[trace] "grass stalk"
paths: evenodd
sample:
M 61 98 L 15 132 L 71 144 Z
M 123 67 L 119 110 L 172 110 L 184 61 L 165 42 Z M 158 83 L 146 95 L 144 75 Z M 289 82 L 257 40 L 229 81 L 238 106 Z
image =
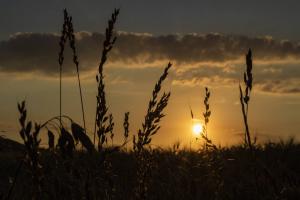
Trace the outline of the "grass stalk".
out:
M 250 97 L 250 93 L 252 89 L 253 76 L 252 73 L 252 53 L 251 49 L 249 49 L 247 54 L 246 55 L 246 72 L 244 72 L 244 78 L 245 88 L 245 92 L 243 93 L 241 85 L 239 83 L 240 100 L 243 118 L 244 123 L 245 127 L 245 135 L 246 143 L 252 152 L 253 148 L 249 129 L 248 120 L 248 108 Z
M 216 150 L 217 148 L 208 137 L 208 127 L 209 119 L 211 115 L 210 104 L 209 106 L 210 91 L 206 86 L 205 89 L 205 97 L 204 101 L 205 111 L 203 114 L 204 120 L 203 134 L 201 135 L 202 137 L 205 141 L 205 148 L 207 151 L 208 147 L 211 147 Z
M 81 107 L 83 123 L 84 129 L 86 133 L 86 129 L 85 116 L 84 107 L 82 91 L 81 82 L 80 83 L 79 63 L 75 42 L 74 28 L 73 27 L 72 18 L 68 13 L 66 9 L 64 9 L 64 21 L 61 36 L 59 45 L 60 45 L 59 59 L 60 73 L 60 78 L 59 76 L 60 82 L 60 128 L 62 129 L 62 78 L 62 67 L 64 59 L 64 51 L 67 38 L 69 40 L 70 48 L 72 49 L 73 57 L 73 61 L 76 67 L 77 78 L 80 96 Z
M 112 121 L 110 119 L 108 123 L 108 118 L 112 119 L 112 114 L 108 115 L 107 112 L 108 112 L 108 108 L 106 104 L 105 89 L 103 70 L 104 65 L 107 59 L 108 54 L 112 49 L 115 42 L 117 38 L 114 33 L 114 27 L 117 20 L 117 18 L 119 14 L 119 9 L 115 9 L 111 16 L 111 18 L 108 22 L 108 26 L 106 29 L 105 35 L 105 39 L 103 43 L 103 48 L 101 58 L 98 69 L 98 73 L 96 76 L 96 80 L 98 84 L 98 93 L 96 99 L 97 100 L 96 107 L 96 113 L 94 131 L 94 145 L 96 141 L 96 133 L 97 135 L 99 140 L 98 141 L 98 150 L 101 150 L 104 142 L 107 140 L 106 135 L 106 133 L 111 132 L 112 132 L 113 126 L 114 125 Z
M 86 132 L 86 128 L 85 115 L 83 99 L 81 83 L 80 78 L 79 66 L 79 62 L 77 53 L 76 49 L 75 40 L 74 30 L 72 21 L 72 17 L 70 16 L 67 17 L 68 31 L 68 36 L 70 44 L 70 48 L 72 49 L 73 55 L 73 61 L 76 67 L 77 78 L 79 90 L 80 96 L 81 105 L 82 117 L 84 127 L 84 131 Z
M 40 199 L 41 193 L 41 184 L 42 178 L 40 172 L 41 164 L 40 166 L 39 159 L 39 146 L 41 141 L 42 140 L 38 139 L 40 130 L 40 125 L 39 125 L 35 123 L 34 129 L 32 132 L 32 123 L 31 121 L 27 122 L 26 117 L 27 119 L 27 111 L 25 107 L 25 101 L 21 102 L 23 103 L 18 104 L 18 108 L 20 115 L 19 121 L 21 126 L 21 129 L 19 133 L 24 143 L 26 151 L 26 155 L 27 155 L 25 160 L 30 169 L 32 176 L 32 199 Z
M 152 136 L 155 135 L 160 128 L 159 123 L 162 117 L 164 117 L 163 111 L 167 105 L 170 97 L 170 92 L 162 94 L 161 98 L 158 101 L 158 96 L 163 82 L 166 78 L 168 74 L 168 71 L 172 65 L 171 63 L 168 63 L 163 73 L 156 84 L 152 93 L 152 97 L 149 102 L 148 107 L 147 113 L 143 121 L 142 128 L 138 130 L 137 140 L 135 136 L 133 138 L 133 147 L 135 156 L 137 160 L 137 185 L 135 188 L 135 195 L 136 199 L 146 199 L 148 191 L 148 180 L 151 175 L 152 161 L 152 157 L 151 152 L 146 150 L 146 146 L 150 144 L 152 139 Z
M 62 67 L 64 59 L 64 53 L 65 45 L 67 37 L 68 15 L 66 9 L 64 9 L 64 22 L 62 28 L 60 40 L 59 44 L 60 48 L 59 56 L 58 60 L 59 64 L 59 114 L 60 128 L 62 128 L 62 117 L 61 119 L 62 113 Z

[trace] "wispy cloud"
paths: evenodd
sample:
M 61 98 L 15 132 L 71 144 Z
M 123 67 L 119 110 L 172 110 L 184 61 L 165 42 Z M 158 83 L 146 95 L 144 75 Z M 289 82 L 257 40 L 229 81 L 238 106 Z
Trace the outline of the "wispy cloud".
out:
M 230 87 L 236 85 L 240 82 L 243 82 L 243 70 L 245 69 L 245 65 L 243 61 L 238 62 L 226 65 L 218 65 L 220 64 L 210 65 L 200 64 L 192 68 L 182 71 L 178 70 L 176 74 L 176 80 L 173 81 L 173 84 L 176 85 L 192 87 L 202 85 L 200 86 L 221 87 L 227 86 Z M 260 91 L 270 93 L 277 93 L 284 94 L 300 93 L 299 84 L 300 86 L 300 62 L 291 64 L 289 61 L 271 64 L 261 63 L 257 62 L 254 66 L 254 89 Z

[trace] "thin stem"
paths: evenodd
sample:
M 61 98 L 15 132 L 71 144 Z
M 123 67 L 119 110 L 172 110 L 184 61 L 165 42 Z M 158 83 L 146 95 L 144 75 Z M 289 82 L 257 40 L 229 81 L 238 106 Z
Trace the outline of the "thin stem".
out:
M 74 30 L 72 21 L 72 17 L 71 16 L 67 16 L 68 34 L 68 36 L 70 44 L 70 48 L 72 49 L 73 55 L 73 61 L 76 67 L 77 77 L 79 90 L 81 103 L 82 118 L 83 118 L 84 131 L 86 132 L 85 115 L 83 101 L 82 91 L 80 79 L 79 66 L 79 62 L 76 50 L 75 39 Z
M 64 59 L 64 49 L 66 40 L 67 30 L 67 21 L 68 15 L 66 9 L 64 9 L 64 21 L 61 34 L 59 45 L 60 47 L 59 58 L 58 60 L 60 69 L 59 82 L 59 113 L 60 119 L 59 117 L 60 124 L 60 128 L 62 128 L 62 122 L 61 118 L 62 112 L 62 67 Z
M 78 65 L 76 65 L 77 71 L 77 76 L 79 89 L 81 102 L 81 107 L 82 113 L 83 123 L 85 132 L 86 134 L 86 129 L 85 116 L 85 112 L 84 110 L 83 99 L 81 85 L 79 71 Z
M 97 113 L 97 108 L 96 110 L 95 118 L 94 129 L 94 134 L 93 134 L 94 136 L 93 141 L 95 146 L 96 138 L 96 127 Z
M 245 126 L 246 132 L 246 134 L 248 145 L 251 151 L 252 151 L 252 145 L 250 135 L 248 124 L 247 117 L 245 109 L 245 106 L 243 100 L 243 95 L 242 91 L 241 86 L 239 86 L 240 92 L 240 99 L 242 110 L 243 118 Z
M 42 129 L 44 127 L 50 122 L 55 119 L 61 120 L 60 121 L 62 126 L 62 122 L 61 119 L 64 118 L 69 119 L 72 123 L 73 121 L 69 116 L 65 115 L 59 115 L 61 116 L 56 116 L 51 118 L 45 122 L 39 127 Z
M 59 103 L 59 114 L 60 128 L 62 128 L 62 65 L 60 65 L 60 88 Z
M 205 121 L 205 129 L 204 127 L 205 133 L 205 137 L 208 138 L 207 128 L 207 124 Z M 208 150 L 208 144 L 206 139 L 205 142 L 205 150 Z

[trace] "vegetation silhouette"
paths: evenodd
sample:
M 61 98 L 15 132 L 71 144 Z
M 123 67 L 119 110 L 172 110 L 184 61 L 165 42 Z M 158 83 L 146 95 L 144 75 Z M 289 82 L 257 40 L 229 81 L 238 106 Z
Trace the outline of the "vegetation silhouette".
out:
M 105 39 L 96 78 L 97 84 L 97 100 L 94 132 L 90 134 L 86 131 L 83 99 L 79 73 L 79 64 L 72 21 L 72 17 L 64 9 L 64 22 L 59 47 L 60 114 L 41 124 L 34 123 L 27 119 L 27 113 L 25 101 L 18 104 L 20 129 L 19 135 L 23 142 L 23 146 L 0 137 L 1 150 L 0 155 L 1 165 L 0 178 L 0 197 L 4 199 L 246 199 L 300 199 L 300 144 L 291 139 L 285 142 L 258 144 L 252 141 L 248 121 L 248 109 L 251 90 L 253 86 L 252 61 L 252 52 L 250 48 L 246 56 L 246 70 L 244 74 L 244 93 L 240 84 L 239 88 L 243 120 L 245 127 L 245 138 L 244 145 L 225 147 L 215 145 L 208 134 L 208 125 L 212 111 L 209 102 L 211 95 L 211 90 L 205 87 L 204 107 L 203 117 L 205 122 L 201 137 L 204 141 L 204 146 L 196 150 L 181 148 L 179 142 L 167 149 L 151 147 L 152 138 L 159 132 L 161 119 L 165 116 L 164 111 L 169 101 L 171 93 L 167 92 L 161 93 L 162 86 L 173 64 L 168 63 L 154 87 L 145 117 L 141 127 L 135 135 L 130 132 L 129 112 L 124 113 L 124 142 L 119 145 L 113 144 L 114 132 L 114 123 L 113 116 L 109 112 L 106 100 L 104 66 L 117 39 L 114 29 L 119 15 L 119 9 L 114 9 L 105 32 Z M 76 69 L 80 95 L 83 127 L 69 116 L 63 115 L 61 98 L 62 68 L 64 57 L 64 50 L 67 40 L 69 40 Z M 40 148 L 42 130 L 46 130 L 48 138 L 48 148 Z M 132 149 L 126 147 L 132 137 Z M 192 120 L 195 116 L 190 108 Z M 109 146 L 109 138 L 113 142 Z

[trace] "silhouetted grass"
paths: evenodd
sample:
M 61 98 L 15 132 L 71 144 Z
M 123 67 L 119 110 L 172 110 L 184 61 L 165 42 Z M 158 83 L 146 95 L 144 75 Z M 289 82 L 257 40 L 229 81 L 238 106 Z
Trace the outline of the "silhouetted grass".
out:
M 291 140 L 286 142 L 276 143 L 268 143 L 257 146 L 255 151 L 258 158 L 268 167 L 280 189 L 280 196 L 275 196 L 273 189 L 268 180 L 252 161 L 247 150 L 242 146 L 225 147 L 217 150 L 199 152 L 181 149 L 175 153 L 170 149 L 152 151 L 152 159 L 151 178 L 148 183 L 147 199 L 270 199 L 297 199 L 300 194 L 300 164 L 299 160 L 300 146 Z M 44 176 L 43 181 L 41 199 L 84 199 L 86 195 L 85 189 L 88 184 L 90 199 L 105 199 L 107 191 L 110 187 L 109 183 L 103 180 L 107 179 L 104 166 L 97 166 L 99 153 L 92 155 L 76 151 L 68 168 L 63 165 L 64 161 L 47 150 L 41 150 L 40 162 L 43 167 L 41 172 Z M 138 179 L 136 172 L 138 167 L 135 153 L 120 151 L 112 154 L 107 158 L 111 164 L 111 180 L 114 184 L 114 199 L 131 199 L 135 197 L 134 189 Z M 8 157 L 0 153 L 1 168 L 0 173 L 0 193 L 5 194 L 10 185 L 9 180 L 13 175 L 17 166 L 18 152 Z M 19 177 L 11 199 L 31 199 L 30 193 L 31 173 L 23 168 Z M 254 176 L 259 177 L 256 181 Z M 252 170 L 254 166 L 257 170 Z
M 153 161 L 153 154 L 152 156 L 153 151 L 147 147 L 151 142 L 152 138 L 157 132 L 160 128 L 159 124 L 160 120 L 164 117 L 163 111 L 167 105 L 170 97 L 170 92 L 166 93 L 163 93 L 160 99 L 157 98 L 159 94 L 162 86 L 163 81 L 167 78 L 168 72 L 172 65 L 171 63 L 168 63 L 163 73 L 156 84 L 152 93 L 152 96 L 149 102 L 147 111 L 142 127 L 138 132 L 137 137 L 133 136 L 133 150 L 135 154 L 137 163 L 137 181 L 136 185 L 135 190 L 136 199 L 147 199 L 148 194 L 149 180 L 151 176 L 151 172 L 153 167 L 152 159 Z
M 108 23 L 103 44 L 103 49 L 96 77 L 97 85 L 97 100 L 94 139 L 94 143 L 86 133 L 84 111 L 79 74 L 79 63 L 75 43 L 72 19 L 64 9 L 64 21 L 60 43 L 59 61 L 60 71 L 60 114 L 40 125 L 36 124 L 32 132 L 32 122 L 27 121 L 27 113 L 24 102 L 18 105 L 20 116 L 20 137 L 25 145 L 14 149 L 5 148 L 0 150 L 0 197 L 7 199 L 175 199 L 300 199 L 300 143 L 295 143 L 292 139 L 286 142 L 258 144 L 252 143 L 248 122 L 248 108 L 253 81 L 252 68 L 252 54 L 250 49 L 246 57 L 246 70 L 244 74 L 245 92 L 239 85 L 240 93 L 240 99 L 245 127 L 245 142 L 251 150 L 251 155 L 245 145 L 226 147 L 216 147 L 209 138 L 208 127 L 212 110 L 209 103 L 211 95 L 209 88 L 205 88 L 204 107 L 204 130 L 201 136 L 206 144 L 204 150 L 189 150 L 180 148 L 180 142 L 175 144 L 170 149 L 150 148 L 152 137 L 158 133 L 161 119 L 165 116 L 164 112 L 170 97 L 170 92 L 164 93 L 159 97 L 162 85 L 167 76 L 172 65 L 168 64 L 155 85 L 142 126 L 133 137 L 133 149 L 123 149 L 129 138 L 129 112 L 125 112 L 123 125 L 124 129 L 124 143 L 118 146 L 108 145 L 107 139 L 109 134 L 113 143 L 114 131 L 113 115 L 108 112 L 105 87 L 103 67 L 116 41 L 114 30 L 119 11 L 115 9 Z M 65 44 L 68 38 L 73 52 L 73 60 L 76 66 L 80 93 L 83 118 L 83 128 L 68 116 L 62 115 L 61 90 L 63 55 Z M 49 149 L 43 149 L 39 147 L 40 142 L 39 135 L 41 129 L 47 129 Z M 81 144 L 84 149 L 80 152 L 77 144 Z M 98 143 L 96 147 L 96 134 L 98 138 Z M 66 121 L 71 125 L 68 129 Z M 5 141 L 0 137 L 1 144 Z M 191 116 L 194 117 L 191 109 Z
M 244 78 L 245 88 L 245 92 L 243 93 L 241 85 L 239 84 L 240 97 L 240 101 L 242 110 L 243 117 L 245 128 L 245 144 L 249 147 L 251 151 L 253 150 L 250 133 L 248 121 L 248 109 L 250 97 L 250 93 L 252 89 L 253 80 L 252 69 L 252 52 L 250 48 L 246 56 L 246 72 L 244 72 Z

